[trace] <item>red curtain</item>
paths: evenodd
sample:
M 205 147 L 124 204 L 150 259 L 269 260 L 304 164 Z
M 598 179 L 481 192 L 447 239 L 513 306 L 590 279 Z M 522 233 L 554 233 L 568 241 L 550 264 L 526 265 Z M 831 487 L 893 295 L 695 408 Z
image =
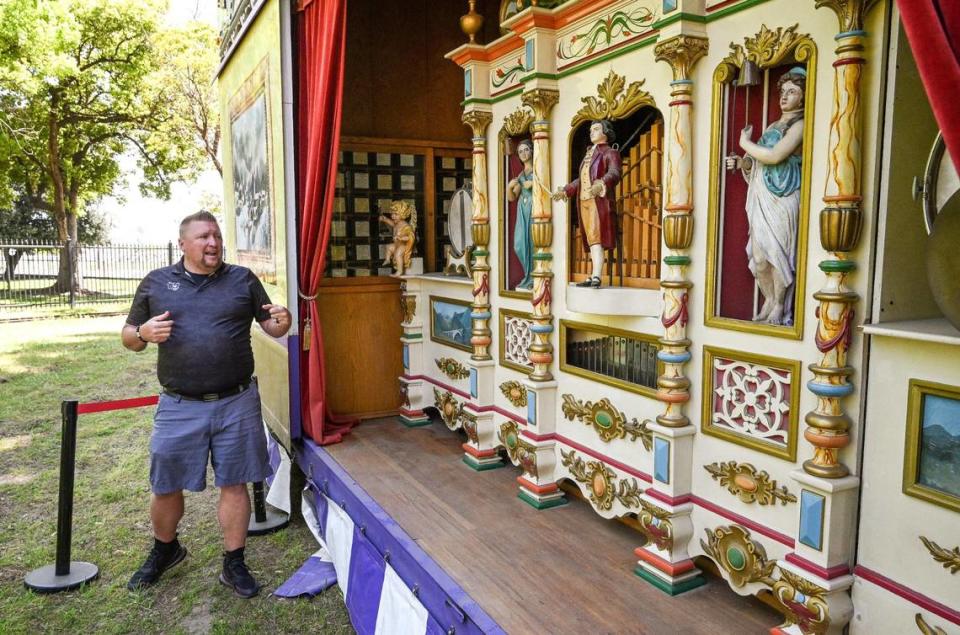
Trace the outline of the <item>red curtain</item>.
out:
M 956 0 L 896 0 L 903 24 L 931 105 L 954 165 L 960 167 L 960 101 L 957 97 L 960 79 L 960 3 Z
M 330 412 L 325 393 L 326 386 L 322 330 L 314 298 L 324 274 L 333 210 L 339 148 L 345 54 L 346 0 L 302 0 L 298 6 L 297 35 L 299 68 L 297 109 L 298 115 L 298 171 L 297 194 L 299 213 L 299 267 L 301 335 L 309 350 L 301 351 L 300 370 L 303 431 L 319 444 L 336 443 L 357 421 L 339 417 Z

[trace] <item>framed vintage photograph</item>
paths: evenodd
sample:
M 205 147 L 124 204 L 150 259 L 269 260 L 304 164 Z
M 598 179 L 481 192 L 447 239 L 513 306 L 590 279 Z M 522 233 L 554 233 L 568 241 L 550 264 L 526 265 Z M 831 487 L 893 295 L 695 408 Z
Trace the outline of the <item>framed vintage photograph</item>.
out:
M 806 251 L 808 235 L 817 53 L 811 37 L 796 32 L 796 27 L 769 29 L 763 25 L 760 32 L 731 47 L 731 52 L 716 68 L 713 75 L 712 118 L 705 323 L 710 326 L 802 340 L 805 291 Z
M 790 461 L 796 460 L 801 380 L 801 365 L 799 361 L 706 346 L 703 350 L 703 404 L 701 430 L 704 434 L 724 439 L 733 443 Z
M 470 302 L 430 295 L 430 336 L 432 341 L 466 351 L 473 351 L 470 343 L 472 327 L 471 313 L 472 311 Z
M 271 114 L 267 87 L 268 65 L 266 57 L 253 71 L 230 101 L 230 130 L 237 262 L 249 268 L 264 281 L 274 283 L 276 279 L 276 225 L 272 199 Z
M 947 385 L 916 379 L 910 379 L 906 428 L 903 488 L 904 493 L 955 511 L 960 511 L 960 387 Z

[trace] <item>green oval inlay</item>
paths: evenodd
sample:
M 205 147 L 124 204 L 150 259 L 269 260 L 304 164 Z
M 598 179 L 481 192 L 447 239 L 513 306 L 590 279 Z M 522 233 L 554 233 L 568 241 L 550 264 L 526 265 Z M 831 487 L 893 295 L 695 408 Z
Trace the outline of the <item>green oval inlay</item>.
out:
M 604 428 L 608 428 L 612 426 L 613 420 L 609 413 L 605 411 L 598 411 L 595 416 L 595 422 L 600 426 Z
M 729 547 L 726 554 L 727 560 L 732 568 L 739 571 L 743 569 L 746 564 L 746 558 L 742 551 L 738 548 L 734 547 Z
M 506 437 L 506 443 L 508 447 L 512 448 L 516 447 L 517 443 L 517 438 L 516 434 L 511 432 Z

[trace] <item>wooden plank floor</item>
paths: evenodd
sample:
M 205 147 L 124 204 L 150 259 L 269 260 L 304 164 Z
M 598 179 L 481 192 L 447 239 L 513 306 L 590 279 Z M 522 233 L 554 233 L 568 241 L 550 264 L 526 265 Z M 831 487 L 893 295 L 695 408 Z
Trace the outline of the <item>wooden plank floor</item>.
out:
M 340 443 L 325 448 L 440 566 L 510 634 L 543 633 L 730 634 L 763 633 L 782 621 L 777 613 L 754 598 L 737 596 L 722 580 L 708 577 L 708 584 L 673 599 L 634 575 L 634 548 L 640 544 L 638 532 L 620 523 L 600 518 L 585 501 L 575 500 L 561 507 L 539 512 L 517 498 L 516 467 L 477 472 L 462 463 L 461 436 L 438 423 L 410 430 L 392 418 L 364 422 Z

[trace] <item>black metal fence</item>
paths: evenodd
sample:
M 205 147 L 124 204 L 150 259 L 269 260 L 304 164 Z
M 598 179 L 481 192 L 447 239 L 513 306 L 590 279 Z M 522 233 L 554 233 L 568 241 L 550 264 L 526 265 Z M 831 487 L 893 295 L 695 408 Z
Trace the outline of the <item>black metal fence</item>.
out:
M 15 317 L 14 313 L 42 307 L 71 307 L 122 303 L 132 299 L 139 281 L 151 270 L 171 264 L 180 256 L 172 241 L 162 245 L 124 245 L 120 244 L 78 245 L 71 242 L 58 243 L 0 238 L 0 317 Z

